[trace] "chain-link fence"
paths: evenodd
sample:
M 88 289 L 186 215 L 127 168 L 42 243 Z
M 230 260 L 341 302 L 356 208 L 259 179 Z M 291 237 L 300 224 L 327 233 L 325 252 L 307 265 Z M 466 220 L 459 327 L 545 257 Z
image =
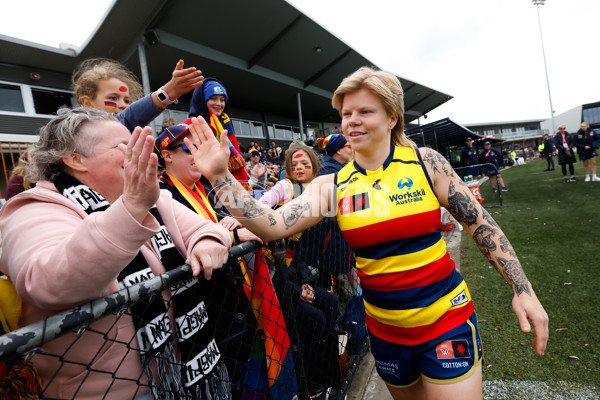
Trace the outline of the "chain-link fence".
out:
M 232 248 L 229 261 L 208 280 L 192 277 L 191 269 L 187 264 L 159 276 L 147 279 L 140 276 L 140 282 L 109 295 L 0 336 L 0 399 L 40 398 L 51 399 L 262 399 L 305 399 L 322 393 L 332 399 L 343 398 L 357 366 L 368 347 L 361 292 L 354 270 L 352 253 L 339 243 L 339 232 L 325 222 L 308 231 L 298 240 L 278 241 L 265 248 L 252 241 Z M 164 305 L 165 312 L 144 320 L 145 311 L 157 302 Z M 186 305 L 173 300 L 187 290 Z

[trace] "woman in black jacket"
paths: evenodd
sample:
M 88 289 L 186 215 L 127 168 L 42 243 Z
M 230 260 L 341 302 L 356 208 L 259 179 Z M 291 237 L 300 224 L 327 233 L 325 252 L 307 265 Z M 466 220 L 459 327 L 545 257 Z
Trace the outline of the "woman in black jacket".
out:
M 565 183 L 577 181 L 577 179 L 574 174 L 574 163 L 577 161 L 573 149 L 574 145 L 572 136 L 566 130 L 566 125 L 560 125 L 558 129 L 559 129 L 554 138 L 554 144 L 558 152 L 558 162 L 561 167 Z M 567 175 L 567 164 L 569 167 L 570 179 Z

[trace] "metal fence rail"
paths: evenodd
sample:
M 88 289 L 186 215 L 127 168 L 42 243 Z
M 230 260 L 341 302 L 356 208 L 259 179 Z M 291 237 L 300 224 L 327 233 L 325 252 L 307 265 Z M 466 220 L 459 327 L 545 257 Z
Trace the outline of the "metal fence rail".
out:
M 144 354 L 135 334 L 126 340 L 116 338 L 113 331 L 120 318 L 135 318 L 130 308 L 144 300 L 164 295 L 164 291 L 172 291 L 193 279 L 190 265 L 185 265 L 111 294 L 0 336 L 0 362 L 10 366 L 18 359 L 23 360 L 0 378 L 0 399 L 35 398 L 79 398 L 84 393 L 89 393 L 91 383 L 97 376 L 110 377 L 111 384 L 92 392 L 94 398 L 115 398 L 116 388 L 126 386 L 130 388 L 128 398 L 174 398 L 291 399 L 294 395 L 306 400 L 318 386 L 331 387 L 329 399 L 344 397 L 357 366 L 368 346 L 366 336 L 352 339 L 344 329 L 345 315 L 350 304 L 358 304 L 362 299 L 346 293 L 336 310 L 340 315 L 315 342 L 306 343 L 306 321 L 299 310 L 307 306 L 292 297 L 290 269 L 285 261 L 286 250 L 281 240 L 267 250 L 255 242 L 244 243 L 231 249 L 229 262 L 220 270 L 221 276 L 208 281 L 197 279 L 215 287 L 215 292 L 204 299 L 209 317 L 205 329 L 213 334 L 213 352 L 206 352 L 197 360 L 198 369 L 157 357 L 154 364 L 135 377 L 120 372 L 121 364 L 126 366 L 128 357 Z M 165 368 L 175 374 L 202 376 L 203 367 L 212 363 L 217 366 L 208 371 L 217 378 L 202 384 L 194 393 L 187 390 L 157 388 L 148 377 Z M 27 384 L 18 386 L 18 375 L 31 362 L 43 377 L 41 390 L 33 390 Z M 125 350 L 118 370 L 102 370 L 99 362 L 116 344 Z M 80 372 L 70 391 L 55 390 L 58 371 L 71 369 Z M 74 352 L 89 336 L 105 338 L 99 349 L 89 348 L 88 364 L 80 362 L 81 354 L 75 357 Z M 321 265 L 319 274 L 345 280 L 348 271 L 323 270 Z M 57 340 L 68 341 L 73 340 L 64 350 L 54 352 L 50 350 Z M 309 245 L 297 249 L 296 260 L 313 251 Z M 197 346 L 178 337 L 181 354 L 185 346 Z M 290 364 L 286 359 L 276 352 L 287 352 L 294 357 Z M 268 267 L 269 277 L 261 276 L 259 265 Z M 317 329 L 322 320 L 310 320 L 311 329 Z M 201 312 L 190 324 L 203 324 Z M 275 294 L 269 298 L 268 290 L 260 287 L 270 285 Z M 364 319 L 353 323 L 364 328 Z M 53 365 L 57 371 L 48 372 L 48 365 Z M 250 311 L 243 313 L 245 303 Z M 328 255 L 336 256 L 334 248 Z M 327 254 L 320 254 L 321 259 L 327 258 Z M 276 281 L 270 284 L 271 274 Z M 106 326 L 105 332 L 97 326 Z M 168 307 L 174 306 L 165 300 Z

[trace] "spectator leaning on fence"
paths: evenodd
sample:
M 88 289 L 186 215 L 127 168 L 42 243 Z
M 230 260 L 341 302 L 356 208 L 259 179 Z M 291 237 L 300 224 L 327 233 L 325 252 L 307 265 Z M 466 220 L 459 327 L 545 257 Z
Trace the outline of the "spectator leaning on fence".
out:
M 112 293 L 187 262 L 191 264 L 194 276 L 202 274 L 207 278 L 227 260 L 232 236 L 222 226 L 206 220 L 175 201 L 167 191 L 160 191 L 156 177 L 157 156 L 152 153 L 154 143 L 150 128 L 136 128 L 132 135 L 113 114 L 80 107 L 74 110 L 63 109 L 40 132 L 40 138 L 30 152 L 27 177 L 37 182 L 36 187 L 12 199 L 0 211 L 0 229 L 3 234 L 3 251 L 0 260 L 0 269 L 9 276 L 23 302 L 20 324 L 24 326 L 61 311 Z M 80 336 L 72 333 L 42 345 L 43 354 L 36 355 L 33 360 L 46 386 L 44 395 L 50 397 L 89 399 L 109 398 L 130 399 L 149 393 L 149 383 L 156 398 L 164 398 L 167 392 L 173 395 L 197 395 L 204 385 L 211 386 L 216 397 L 228 392 L 227 372 L 214 342 L 207 342 L 201 330 L 176 331 L 173 318 L 185 318 L 203 307 L 197 301 L 195 279 L 184 290 L 163 292 L 168 302 L 160 296 L 141 301 L 129 309 L 130 313 L 119 316 L 112 315 L 90 324 L 90 329 Z M 172 364 L 183 376 L 155 367 L 158 359 Z M 151 320 L 164 327 L 158 330 L 149 325 Z M 211 361 L 199 368 L 201 356 Z M 177 323 L 178 329 L 186 329 L 186 323 Z
M 323 355 L 316 352 L 320 340 L 326 332 L 332 330 L 339 314 L 338 307 L 338 297 L 331 292 L 316 285 L 317 276 L 313 275 L 312 270 L 303 255 L 296 252 L 300 233 L 288 238 L 286 259 L 289 269 L 289 281 L 285 283 L 291 286 L 292 298 L 296 303 L 296 319 L 298 323 L 298 330 L 303 351 L 303 358 L 308 368 L 307 375 L 310 382 L 310 393 L 314 394 L 320 391 L 326 382 L 322 381 L 323 371 L 319 371 L 313 367 Z M 277 209 L 302 194 L 307 184 L 311 182 L 317 174 L 318 166 L 318 156 L 312 148 L 300 142 L 294 141 L 289 147 L 285 154 L 285 165 L 290 173 L 290 177 L 277 182 L 273 188 L 262 196 L 259 201 L 272 208 Z M 280 279 L 277 271 L 273 281 Z
M 190 136 L 188 125 L 181 124 L 168 127 L 156 138 L 154 150 L 161 164 L 165 165 L 166 170 L 159 181 L 160 188 L 170 191 L 174 199 L 206 219 L 222 225 L 231 232 L 233 244 L 254 240 L 262 242 L 258 237 L 246 229 L 230 215 L 219 219 L 206 195 L 204 188 L 199 181 L 201 175 L 183 139 Z M 243 291 L 241 287 L 245 279 L 237 268 L 235 274 L 220 274 L 204 288 L 210 325 L 215 326 L 215 338 L 224 357 L 230 376 L 234 376 L 250 356 L 251 345 L 254 338 L 256 321 L 247 298 L 238 295 Z
M 346 240 L 354 250 L 365 301 L 367 320 L 376 367 L 395 398 L 452 398 L 457 394 L 466 399 L 482 398 L 481 346 L 473 303 L 465 283 L 449 257 L 440 234 L 440 205 L 446 207 L 474 238 L 482 252 L 515 291 L 512 304 L 523 332 L 531 332 L 530 318 L 535 326 L 534 348 L 538 354 L 544 355 L 548 338 L 548 316 L 536 296 L 506 236 L 440 154 L 428 148 L 418 149 L 403 133 L 403 93 L 399 80 L 391 74 L 363 67 L 345 79 L 334 93 L 333 103 L 342 116 L 342 129 L 354 152 L 354 162 L 348 164 L 336 175 L 327 175 L 315 178 L 300 197 L 273 211 L 254 200 L 227 170 L 228 149 L 225 141 L 217 142 L 204 121 L 193 120 L 190 130 L 198 148 L 191 149 L 201 172 L 209 178 L 219 193 L 233 196 L 237 200 L 229 205 L 234 215 L 249 218 L 244 225 L 267 241 L 303 231 L 328 216 L 335 216 Z

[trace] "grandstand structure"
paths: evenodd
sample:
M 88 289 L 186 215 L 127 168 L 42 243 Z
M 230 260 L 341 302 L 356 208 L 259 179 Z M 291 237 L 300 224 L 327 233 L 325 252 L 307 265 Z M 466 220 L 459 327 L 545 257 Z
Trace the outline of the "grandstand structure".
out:
M 189 0 L 120 0 L 114 2 L 87 42 L 80 49 L 51 47 L 0 35 L 0 139 L 4 164 L 0 164 L 0 191 L 4 191 L 6 177 L 24 144 L 36 141 L 37 130 L 48 121 L 58 108 L 75 106 L 70 89 L 71 72 L 80 61 L 92 57 L 108 57 L 120 61 L 138 75 L 148 93 L 157 89 L 169 79 L 177 61 L 182 58 L 187 66 L 196 66 L 202 70 L 205 77 L 216 77 L 224 83 L 230 98 L 230 110 L 237 136 L 243 145 L 252 140 L 264 145 L 274 140 L 283 145 L 297 139 L 308 141 L 327 134 L 340 125 L 339 115 L 331 106 L 332 93 L 343 78 L 361 66 L 377 66 L 284 0 L 210 2 Z M 405 121 L 410 123 L 451 99 L 449 95 L 399 76 L 405 91 Z M 178 105 L 172 105 L 160 116 L 172 116 L 178 123 L 186 118 L 192 93 L 181 97 Z M 219 16 L 226 15 L 226 25 Z M 155 121 L 155 129 L 162 121 Z

